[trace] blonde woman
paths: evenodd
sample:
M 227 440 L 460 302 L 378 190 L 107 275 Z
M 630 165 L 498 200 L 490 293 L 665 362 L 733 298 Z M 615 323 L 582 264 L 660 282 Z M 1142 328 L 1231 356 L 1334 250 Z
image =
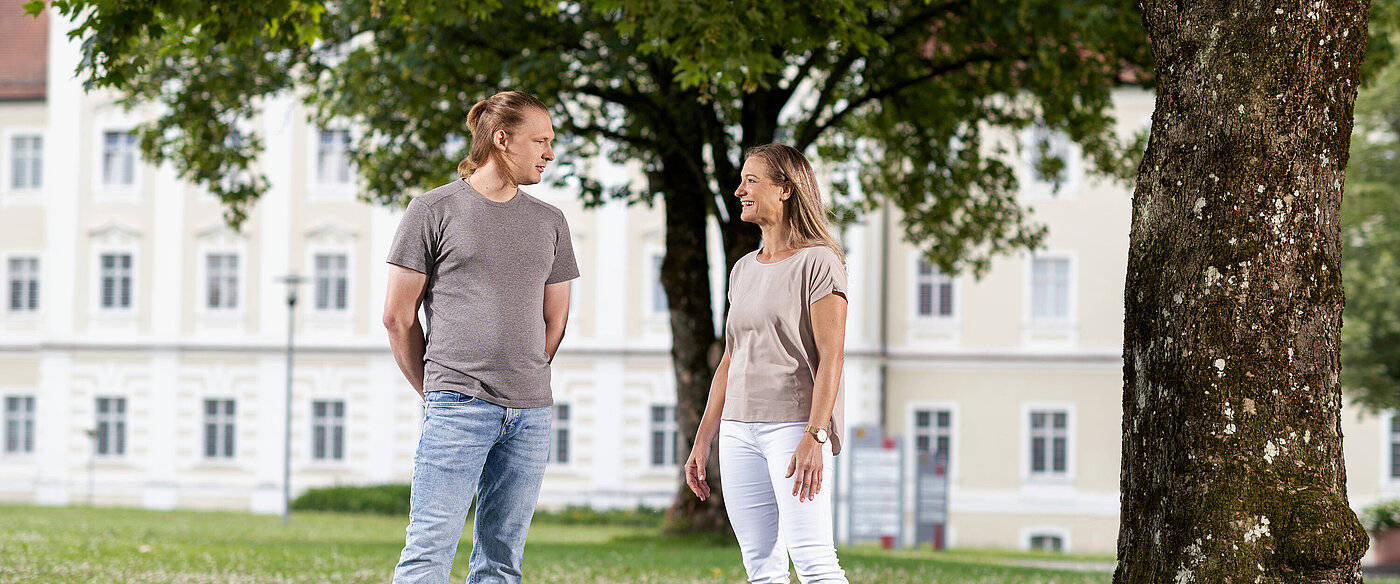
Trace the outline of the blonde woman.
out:
M 785 145 L 767 144 L 747 152 L 735 196 L 741 200 L 741 220 L 760 225 L 763 247 L 739 260 L 731 271 L 725 350 L 714 377 L 707 404 L 686 469 L 687 484 L 702 501 L 710 495 L 704 473 L 713 441 L 718 437 L 724 497 L 750 583 L 789 583 L 789 556 L 803 584 L 847 582 L 834 548 L 829 490 L 822 490 L 834 455 L 840 452 L 843 421 L 842 377 L 847 285 L 843 249 L 829 231 L 825 210 L 810 162 L 797 150 Z

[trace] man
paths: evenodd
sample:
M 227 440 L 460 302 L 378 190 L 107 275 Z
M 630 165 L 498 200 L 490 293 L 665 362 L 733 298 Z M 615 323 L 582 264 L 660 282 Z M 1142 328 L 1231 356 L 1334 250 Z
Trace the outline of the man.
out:
M 476 104 L 466 118 L 472 137 L 471 152 L 458 168 L 461 179 L 418 196 L 409 204 L 388 256 L 390 270 L 384 317 L 395 359 L 410 384 L 425 400 L 424 424 L 415 460 L 407 541 L 395 571 L 394 583 L 447 583 L 468 510 L 475 495 L 477 510 L 467 583 L 520 583 L 524 546 L 547 461 L 552 417 L 550 363 L 564 335 L 569 303 L 569 281 L 579 276 L 564 215 L 557 209 L 519 190 L 519 185 L 538 184 L 552 156 L 553 128 L 546 109 L 534 96 L 508 90 Z M 421 304 L 427 317 L 426 335 L 417 315 Z

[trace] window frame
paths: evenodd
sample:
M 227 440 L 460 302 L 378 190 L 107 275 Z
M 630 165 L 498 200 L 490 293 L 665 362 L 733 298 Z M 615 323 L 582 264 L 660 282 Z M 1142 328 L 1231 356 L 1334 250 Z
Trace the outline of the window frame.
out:
M 942 273 L 937 266 L 928 263 L 919 251 L 914 251 L 910 271 L 910 312 L 915 322 L 927 324 L 952 324 L 960 321 L 961 297 L 958 277 Z M 931 273 L 927 275 L 932 291 L 933 312 L 924 315 L 921 310 L 921 290 L 925 283 L 925 276 L 922 272 L 924 266 L 929 266 Z M 946 279 L 951 307 L 949 314 L 945 315 L 938 314 L 941 297 L 940 287 L 944 285 L 940 278 Z
M 574 417 L 574 413 L 571 402 L 556 401 L 553 405 L 551 413 L 552 419 L 547 464 L 554 467 L 568 467 L 573 465 L 572 448 L 572 424 Z M 563 416 L 559 415 L 563 411 Z M 564 445 L 561 450 L 560 445 Z M 562 449 L 562 459 L 560 453 Z
M 142 181 L 140 143 L 139 133 L 133 127 L 117 125 L 99 128 L 96 142 L 97 154 L 96 158 L 97 172 L 93 179 L 98 186 L 98 194 L 135 192 Z M 112 135 L 125 135 L 130 137 L 127 144 L 116 143 L 116 155 L 129 154 L 131 161 L 131 171 L 130 182 L 108 182 L 109 140 Z
M 3 396 L 0 405 L 3 409 L 4 423 L 3 454 L 8 457 L 29 457 L 34 455 L 37 438 L 37 396 L 33 394 L 10 393 Z M 27 404 L 27 406 L 14 411 L 10 409 L 11 403 Z M 11 439 L 17 425 L 18 437 L 13 449 Z
M 202 315 L 209 316 L 235 316 L 243 313 L 246 302 L 244 273 L 247 267 L 240 249 L 225 246 L 210 246 L 201 248 L 198 258 L 199 265 L 198 276 L 200 278 L 198 306 Z M 231 288 L 235 301 L 233 306 L 228 306 L 225 300 L 221 306 L 210 306 L 209 302 L 214 282 L 209 261 L 213 256 L 231 257 L 236 261 Z M 226 294 L 228 290 L 221 285 L 221 294 Z M 221 266 L 220 270 L 227 271 L 226 266 Z M 229 283 L 224 281 L 224 286 Z
M 229 462 L 237 459 L 237 399 L 230 397 L 206 397 L 201 400 L 201 422 L 203 445 L 201 456 L 205 462 Z M 216 404 L 216 413 L 211 414 L 208 407 L 211 403 Z M 211 425 L 214 430 L 212 444 L 210 432 Z M 227 406 L 224 411 L 217 411 L 222 406 Z M 211 444 L 215 453 L 209 453 Z
M 20 250 L 13 250 L 0 256 L 0 268 L 4 275 L 4 290 L 2 295 L 4 304 L 2 312 L 9 317 L 15 318 L 34 317 L 41 313 L 44 308 L 43 296 L 44 284 L 44 259 L 40 253 Z M 29 274 L 31 286 L 24 286 L 28 289 L 24 298 L 34 307 L 16 309 L 12 308 L 14 296 L 13 276 L 11 272 L 11 262 L 29 260 L 34 261 L 34 271 Z
M 1028 402 L 1021 405 L 1021 459 L 1020 472 L 1023 485 L 1071 485 L 1076 478 L 1077 464 L 1076 448 L 1078 444 L 1076 427 L 1077 415 L 1075 404 L 1066 402 Z M 1032 468 L 1034 463 L 1032 442 L 1036 439 L 1036 432 L 1032 425 L 1032 417 L 1034 413 L 1065 414 L 1065 469 L 1057 473 L 1053 467 L 1053 435 L 1049 436 L 1052 440 L 1046 444 L 1047 470 L 1038 472 Z
M 3 168 L 0 168 L 0 191 L 6 195 L 6 199 L 25 200 L 38 200 L 45 188 L 45 170 L 48 165 L 46 154 L 49 140 L 46 134 L 46 128 L 42 126 L 12 126 L 4 129 L 0 134 L 0 153 L 3 153 Z M 37 186 L 33 185 L 34 180 L 32 174 L 28 185 L 14 186 L 16 150 L 14 141 L 19 138 L 38 138 L 41 144 L 38 153 L 40 172 Z M 33 158 L 31 153 L 31 167 Z
M 94 271 L 93 304 L 96 314 L 100 316 L 132 316 L 138 313 L 140 304 L 139 255 L 135 246 L 95 246 L 93 255 L 94 259 Z M 128 275 L 130 279 L 129 293 L 130 301 L 128 305 L 104 306 L 104 291 L 106 275 L 102 260 L 106 255 L 126 256 L 130 257 L 131 263 Z
M 321 315 L 349 316 L 352 312 L 353 302 L 353 274 L 354 266 L 351 253 L 347 250 L 326 247 L 322 248 L 310 249 L 310 276 L 309 304 L 314 314 Z M 326 307 L 320 307 L 319 302 L 319 290 L 321 275 L 317 264 L 319 257 L 334 257 L 338 256 L 344 260 L 344 266 L 342 276 L 344 280 L 344 307 L 335 307 L 335 299 L 334 280 L 328 287 L 328 298 Z
M 1037 551 L 1032 545 L 1033 539 L 1037 537 L 1053 537 L 1060 539 L 1061 549 L 1057 552 L 1044 552 L 1049 553 L 1067 554 L 1072 553 L 1072 539 L 1070 529 L 1057 525 L 1032 525 L 1021 528 L 1019 537 L 1021 552 L 1032 552 Z
M 310 414 L 311 426 L 309 459 L 318 464 L 341 464 L 346 462 L 348 449 L 348 436 L 346 425 L 348 405 L 346 399 L 311 399 Z M 325 404 L 325 414 L 318 414 L 316 407 L 321 404 Z M 323 449 L 318 453 L 318 438 L 324 440 Z M 333 405 L 340 405 L 338 416 L 334 411 Z M 324 436 L 318 436 L 318 430 L 324 430 Z M 340 446 L 337 457 L 334 446 Z
M 1043 124 L 1037 123 L 1027 127 L 1019 133 L 1021 149 L 1021 162 L 1018 177 L 1021 193 L 1027 198 L 1034 200 L 1078 201 L 1081 187 L 1081 176 L 1083 171 L 1082 148 L 1063 131 L 1058 129 L 1052 130 Z M 1035 169 L 1039 156 L 1038 133 L 1048 132 L 1049 149 L 1048 153 L 1055 154 L 1057 147 L 1063 147 L 1064 177 L 1057 192 L 1053 181 L 1046 181 L 1038 178 Z
M 130 404 L 127 396 L 119 395 L 98 394 L 94 396 L 94 433 L 92 439 L 92 451 L 95 458 L 110 460 L 117 460 L 126 458 L 130 450 L 129 438 L 130 414 Z M 102 431 L 104 423 L 116 425 L 115 431 L 116 443 L 111 452 L 103 452 Z M 113 404 L 120 406 L 119 411 L 102 412 L 101 407 L 103 400 L 112 400 Z
M 674 469 L 682 463 L 679 450 L 681 444 L 678 421 L 676 415 L 676 405 L 672 403 L 651 403 L 648 408 L 647 453 L 646 457 L 648 469 Z M 661 452 L 663 460 L 658 463 L 656 459 L 657 447 L 656 441 L 659 433 L 663 443 Z M 656 415 L 658 407 L 663 410 L 663 420 L 657 421 Z M 670 444 L 669 453 L 669 461 L 666 460 L 668 451 L 664 446 L 668 436 Z

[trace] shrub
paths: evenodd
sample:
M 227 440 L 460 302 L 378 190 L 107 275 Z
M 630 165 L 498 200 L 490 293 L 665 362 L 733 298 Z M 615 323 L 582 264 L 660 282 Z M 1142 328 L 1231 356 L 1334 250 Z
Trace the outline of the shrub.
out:
M 1388 529 L 1400 527 L 1400 500 L 1385 500 L 1364 508 L 1359 517 L 1366 530 L 1373 533 Z
M 297 511 L 325 511 L 408 516 L 410 501 L 410 484 L 386 484 L 370 486 L 339 486 L 309 489 L 293 501 L 291 508 Z
M 631 509 L 598 510 L 584 506 L 568 506 L 558 511 L 537 511 L 534 516 L 534 522 L 558 525 L 606 525 L 636 527 L 660 527 L 665 511 L 641 506 Z

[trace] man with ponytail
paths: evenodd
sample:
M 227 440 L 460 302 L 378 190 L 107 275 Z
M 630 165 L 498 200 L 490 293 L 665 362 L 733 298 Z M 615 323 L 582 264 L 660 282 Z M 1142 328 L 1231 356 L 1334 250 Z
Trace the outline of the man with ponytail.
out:
M 560 210 L 520 190 L 519 186 L 539 183 L 552 155 L 553 128 L 545 105 L 529 94 L 506 90 L 472 106 L 466 120 L 472 137 L 469 155 L 459 166 L 460 179 L 414 198 L 404 214 L 388 256 L 390 274 L 383 318 L 397 365 L 424 401 L 423 428 L 415 458 L 407 539 L 393 582 L 446 584 L 473 497 L 477 508 L 467 582 L 475 584 L 521 583 L 524 546 L 548 457 L 552 422 L 551 361 L 563 337 L 568 314 L 570 281 L 579 276 L 566 220 Z M 420 306 L 427 322 L 418 321 Z

